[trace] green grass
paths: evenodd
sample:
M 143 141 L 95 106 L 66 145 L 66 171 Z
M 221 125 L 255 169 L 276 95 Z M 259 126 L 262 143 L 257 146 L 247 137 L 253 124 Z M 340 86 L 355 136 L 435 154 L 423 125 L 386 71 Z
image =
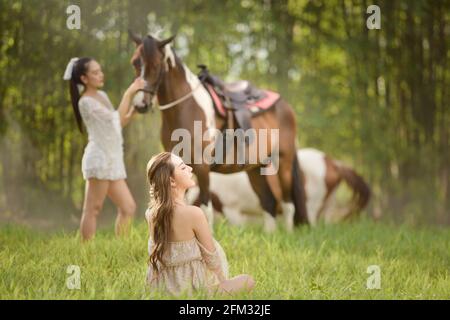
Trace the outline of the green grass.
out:
M 331 226 L 320 225 L 316 228 L 301 228 L 290 234 L 281 229 L 272 234 L 264 234 L 260 227 L 253 226 L 244 228 L 232 227 L 220 220 L 215 227 L 215 237 L 222 245 L 227 254 L 231 274 L 247 273 L 253 275 L 257 283 L 254 293 L 237 296 L 243 299 L 450 299 L 450 234 L 447 229 L 431 228 L 420 229 L 372 222 L 367 220 Z M 145 223 L 134 225 L 132 233 L 125 239 L 115 239 L 112 229 L 100 230 L 92 242 L 82 245 L 76 232 L 46 234 L 22 227 L 11 225 L 0 227 L 0 299 L 167 299 L 172 297 L 149 293 L 145 286 L 147 234 Z M 79 265 L 81 272 L 81 290 L 69 290 L 65 282 L 71 275 L 66 272 L 69 265 Z M 365 287 L 369 276 L 366 269 L 371 265 L 378 265 L 381 270 L 381 288 L 369 290 Z M 206 298 L 200 292 L 195 298 Z

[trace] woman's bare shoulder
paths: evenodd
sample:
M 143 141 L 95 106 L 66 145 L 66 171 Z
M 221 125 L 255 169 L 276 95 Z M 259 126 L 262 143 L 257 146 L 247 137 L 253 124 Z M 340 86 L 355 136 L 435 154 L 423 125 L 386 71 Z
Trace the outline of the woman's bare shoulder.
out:
M 196 206 L 187 206 L 185 210 L 186 217 L 190 222 L 192 228 L 196 229 L 206 224 L 207 226 L 207 222 L 206 217 L 203 211 L 203 210 Z
M 187 224 L 191 226 L 193 222 L 195 225 L 197 221 L 203 216 L 203 212 L 200 208 L 196 206 L 187 205 L 185 206 L 179 207 L 175 209 L 174 214 L 175 219 L 183 224 Z
M 194 218 L 198 217 L 203 216 L 203 212 L 199 207 L 191 205 L 187 205 L 184 210 L 187 215 L 189 215 Z

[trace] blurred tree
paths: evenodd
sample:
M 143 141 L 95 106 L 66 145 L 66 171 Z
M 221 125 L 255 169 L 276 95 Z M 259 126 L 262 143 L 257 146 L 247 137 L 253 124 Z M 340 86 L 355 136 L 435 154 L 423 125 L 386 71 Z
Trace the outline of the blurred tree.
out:
M 126 86 L 134 79 L 129 60 L 135 45 L 128 39 L 127 28 L 145 34 L 163 28 L 163 37 L 176 33 L 175 50 L 194 73 L 198 63 L 206 63 L 213 72 L 228 80 L 247 78 L 260 86 L 280 91 L 296 110 L 300 145 L 316 147 L 352 164 L 369 179 L 375 194 L 372 208 L 400 220 L 450 223 L 450 164 L 449 145 L 450 115 L 448 111 L 449 92 L 449 23 L 450 1 L 379 0 L 382 21 L 380 30 L 368 30 L 366 26 L 368 0 L 310 0 L 158 1 L 82 0 L 74 2 L 81 7 L 81 30 L 67 30 L 66 25 L 66 8 L 69 3 L 60 1 L 0 0 L 0 216 L 42 215 L 46 213 L 66 219 L 70 214 L 79 216 L 84 192 L 80 166 L 86 138 L 77 131 L 70 105 L 67 84 L 61 78 L 68 59 L 74 56 L 92 56 L 102 64 L 106 75 L 106 90 L 116 106 Z M 145 165 L 149 157 L 160 149 L 159 134 L 159 113 L 139 117 L 125 132 L 125 152 L 130 186 L 142 211 L 146 205 Z

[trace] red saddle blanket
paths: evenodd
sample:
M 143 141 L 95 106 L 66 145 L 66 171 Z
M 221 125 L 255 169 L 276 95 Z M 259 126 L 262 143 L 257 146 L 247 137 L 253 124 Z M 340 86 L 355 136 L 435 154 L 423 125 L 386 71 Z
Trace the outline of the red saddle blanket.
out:
M 257 101 L 253 101 L 245 105 L 246 108 L 248 108 L 252 115 L 255 116 L 270 109 L 272 107 L 273 107 L 280 97 L 280 94 L 269 90 L 263 90 L 265 93 L 265 97 Z M 226 110 L 224 106 L 222 101 L 219 96 L 215 91 L 212 85 L 206 84 L 207 89 L 209 93 L 212 98 L 215 108 L 219 115 L 224 118 L 226 117 Z

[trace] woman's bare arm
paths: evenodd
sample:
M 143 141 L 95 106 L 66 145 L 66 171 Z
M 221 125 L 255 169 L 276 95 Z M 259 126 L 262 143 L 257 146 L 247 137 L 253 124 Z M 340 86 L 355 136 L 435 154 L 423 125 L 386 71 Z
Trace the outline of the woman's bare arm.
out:
M 144 80 L 138 77 L 130 86 L 125 92 L 119 105 L 118 110 L 122 127 L 124 127 L 128 124 L 135 113 L 135 109 L 132 105 L 132 99 L 138 90 L 143 88 L 145 84 Z
M 123 96 L 120 104 L 118 108 L 118 110 L 120 118 L 121 126 L 124 127 L 128 124 L 131 119 L 132 115 L 129 114 L 131 107 L 132 109 L 131 102 L 132 97 L 130 92 L 126 91 Z
M 200 208 L 193 206 L 189 206 L 191 212 L 192 218 L 192 227 L 194 232 L 197 239 L 204 248 L 209 251 L 209 255 L 215 255 L 214 259 L 219 259 L 212 235 L 210 229 L 208 222 L 203 212 Z M 208 266 L 217 275 L 220 282 L 225 280 L 220 264 L 214 263 L 215 266 L 209 265 Z

